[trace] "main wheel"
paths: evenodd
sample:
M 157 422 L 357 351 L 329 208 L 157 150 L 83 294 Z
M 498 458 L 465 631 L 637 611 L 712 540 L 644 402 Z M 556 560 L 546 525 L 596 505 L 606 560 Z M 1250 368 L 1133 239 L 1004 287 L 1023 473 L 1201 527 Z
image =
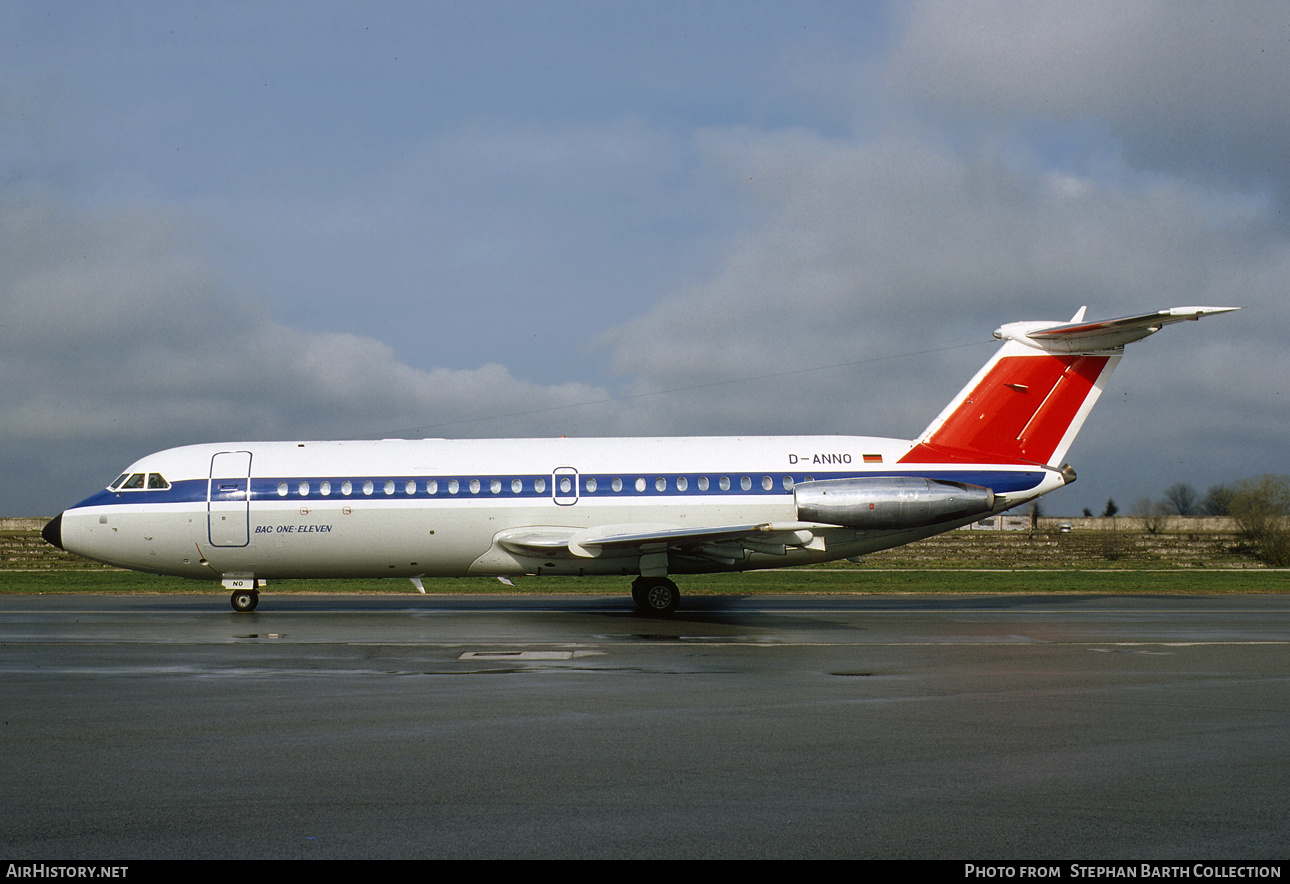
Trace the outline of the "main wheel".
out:
M 254 611 L 258 604 L 258 591 L 251 589 L 238 589 L 233 592 L 230 599 L 233 609 L 240 613 L 248 613 Z
M 639 609 L 644 613 L 659 616 L 670 615 L 677 609 L 680 596 L 679 589 L 673 581 L 664 577 L 642 577 L 634 581 L 632 587 L 632 596 Z

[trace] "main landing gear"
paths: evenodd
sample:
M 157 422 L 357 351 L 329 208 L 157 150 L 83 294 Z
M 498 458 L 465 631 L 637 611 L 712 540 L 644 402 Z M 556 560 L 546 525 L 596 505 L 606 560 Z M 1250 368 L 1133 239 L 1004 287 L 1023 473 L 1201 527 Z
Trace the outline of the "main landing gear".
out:
M 632 597 L 638 608 L 647 615 L 658 616 L 670 615 L 676 610 L 680 597 L 679 589 L 675 583 L 666 577 L 648 577 L 642 576 L 632 582 Z

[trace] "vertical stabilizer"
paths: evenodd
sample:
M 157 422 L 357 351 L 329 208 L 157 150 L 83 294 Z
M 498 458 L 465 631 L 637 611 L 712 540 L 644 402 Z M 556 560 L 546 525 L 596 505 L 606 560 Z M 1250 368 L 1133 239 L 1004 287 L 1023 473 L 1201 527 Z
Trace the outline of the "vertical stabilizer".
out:
M 1036 463 L 1057 467 L 1121 357 L 1117 354 L 1089 355 L 1057 355 L 1033 351 L 1010 341 L 919 437 L 917 445 L 902 459 L 903 463 Z
M 1039 322 L 1010 323 L 994 333 L 1006 343 L 916 440 L 901 463 L 1040 463 L 1057 469 L 1119 361 L 1125 344 L 1153 334 L 1164 325 L 1239 308 L 1184 307 L 1110 320 L 1085 322 L 1083 307 L 1069 323 Z

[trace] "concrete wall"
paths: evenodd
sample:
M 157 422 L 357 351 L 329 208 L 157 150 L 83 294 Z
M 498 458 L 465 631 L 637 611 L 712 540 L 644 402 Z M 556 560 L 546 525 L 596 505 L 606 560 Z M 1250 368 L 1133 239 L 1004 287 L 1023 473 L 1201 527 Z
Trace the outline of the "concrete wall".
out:
M 1114 517 L 1075 517 L 1071 518 L 1043 517 L 1039 519 L 1039 530 L 1055 532 L 1060 524 L 1069 524 L 1076 531 L 1116 529 L 1134 531 L 1147 530 L 1144 517 L 1119 515 Z M 1149 518 L 1158 525 L 1157 531 L 1173 533 L 1206 532 L 1232 532 L 1238 530 L 1231 517 L 1183 516 L 1158 516 Z

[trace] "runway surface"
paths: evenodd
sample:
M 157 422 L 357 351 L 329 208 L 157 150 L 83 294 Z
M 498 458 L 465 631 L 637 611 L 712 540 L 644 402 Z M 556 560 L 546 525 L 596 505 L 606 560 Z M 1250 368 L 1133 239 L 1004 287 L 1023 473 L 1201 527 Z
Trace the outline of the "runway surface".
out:
M 524 857 L 1285 859 L 1290 830 L 1290 596 L 929 596 L 692 598 L 672 620 L 644 619 L 620 596 L 497 597 L 265 595 L 256 614 L 238 615 L 215 593 L 201 596 L 0 596 L 0 699 L 4 754 L 0 804 L 0 858 L 13 859 Z

